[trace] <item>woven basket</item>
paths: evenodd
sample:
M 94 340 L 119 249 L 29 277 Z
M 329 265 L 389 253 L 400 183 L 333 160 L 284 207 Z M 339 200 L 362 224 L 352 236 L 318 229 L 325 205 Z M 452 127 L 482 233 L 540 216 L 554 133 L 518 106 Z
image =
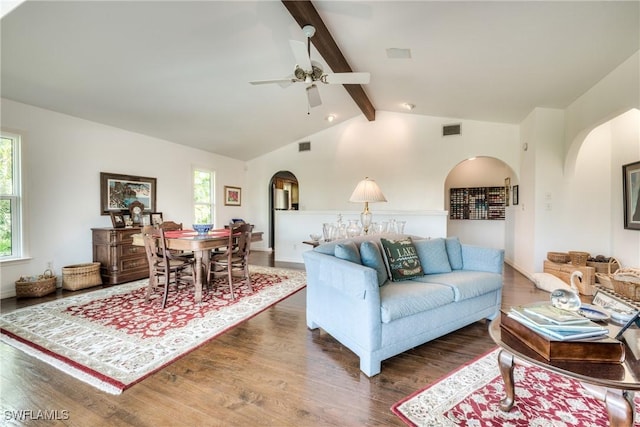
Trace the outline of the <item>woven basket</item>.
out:
M 568 253 L 560 252 L 547 252 L 547 259 L 552 262 L 557 263 L 567 263 L 570 261 L 570 257 Z
M 615 272 L 620 268 L 620 264 L 618 260 L 612 257 L 610 257 L 608 262 L 587 261 L 587 266 L 594 267 L 596 272 L 596 273 L 611 274 Z
M 576 251 L 569 251 L 569 254 L 571 261 L 572 264 L 578 266 L 586 266 L 587 264 L 587 260 L 590 254 L 586 252 Z
M 614 289 L 613 284 L 611 277 L 621 266 L 618 260 L 612 257 L 610 257 L 608 262 L 600 262 L 588 261 L 587 265 L 595 268 L 596 270 L 595 277 L 596 275 L 596 281 L 604 287 L 612 290 Z
M 100 274 L 100 262 L 94 262 L 92 263 L 80 264 L 67 266 L 62 268 L 63 276 L 62 288 L 68 290 L 77 290 L 102 284 L 102 280 Z
M 615 292 L 634 301 L 640 301 L 640 269 L 632 268 L 618 269 L 611 277 L 611 280 L 613 284 L 613 288 Z
M 47 269 L 42 275 L 38 276 L 36 280 L 31 280 L 28 278 L 22 277 L 17 281 L 15 282 L 16 296 L 17 298 L 32 297 L 40 297 L 55 292 L 56 288 L 57 278 L 53 274 L 51 270 Z

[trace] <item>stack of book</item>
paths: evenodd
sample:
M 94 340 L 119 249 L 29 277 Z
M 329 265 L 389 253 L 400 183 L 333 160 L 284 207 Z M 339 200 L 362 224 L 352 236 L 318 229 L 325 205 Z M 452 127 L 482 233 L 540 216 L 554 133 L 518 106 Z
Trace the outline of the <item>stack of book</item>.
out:
M 615 362 L 620 363 L 624 361 L 624 345 L 619 341 L 608 337 L 609 329 L 586 318 L 577 313 L 557 308 L 548 303 L 537 303 L 528 305 L 512 307 L 508 312 L 503 312 L 501 322 L 503 341 L 514 339 L 528 346 L 549 361 L 582 361 Z
M 509 313 L 510 317 L 534 330 L 550 339 L 563 341 L 576 340 L 597 337 L 601 337 L 609 333 L 609 329 L 602 326 L 582 316 L 576 312 L 564 310 L 553 306 L 549 303 L 542 303 L 525 306 L 512 307 Z

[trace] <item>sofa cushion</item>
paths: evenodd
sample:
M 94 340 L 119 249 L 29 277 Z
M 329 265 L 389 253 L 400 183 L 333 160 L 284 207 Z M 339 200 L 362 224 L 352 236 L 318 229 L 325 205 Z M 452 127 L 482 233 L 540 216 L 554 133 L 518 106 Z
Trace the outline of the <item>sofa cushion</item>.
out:
M 454 302 L 454 294 L 450 287 L 437 284 L 421 283 L 414 280 L 410 280 L 397 283 L 388 283 L 380 288 L 381 317 L 382 323 L 389 323 L 397 319 L 412 315 L 436 308 Z
M 336 245 L 334 251 L 335 257 L 349 261 L 354 263 L 361 264 L 361 259 L 358 247 L 354 242 L 350 241 L 346 241 Z
M 458 237 L 449 237 L 445 239 L 445 244 L 450 266 L 454 270 L 460 270 L 463 268 L 463 264 L 462 251 L 461 244 Z
M 440 284 L 451 288 L 454 294 L 455 301 L 460 301 L 472 298 L 492 292 L 502 288 L 503 283 L 501 274 L 479 271 L 473 271 L 457 270 L 450 273 L 427 275 L 413 279 L 415 282 Z
M 419 240 L 414 240 L 413 242 L 422 266 L 424 274 L 429 274 L 446 273 L 452 271 L 446 249 L 445 244 L 445 240 L 442 238 L 433 238 L 435 239 Z
M 484 271 L 502 274 L 503 270 L 504 256 L 504 250 L 499 250 L 495 249 L 469 245 L 462 245 L 463 270 L 467 270 Z
M 392 281 L 396 281 L 407 280 L 413 277 L 421 276 L 424 274 L 414 245 L 410 237 L 395 240 L 383 238 L 380 239 L 383 249 L 384 258 Z
M 388 274 L 380 249 L 377 243 L 370 241 L 364 241 L 360 246 L 360 254 L 362 265 L 375 269 L 377 274 L 378 281 L 378 285 L 381 286 L 388 280 Z

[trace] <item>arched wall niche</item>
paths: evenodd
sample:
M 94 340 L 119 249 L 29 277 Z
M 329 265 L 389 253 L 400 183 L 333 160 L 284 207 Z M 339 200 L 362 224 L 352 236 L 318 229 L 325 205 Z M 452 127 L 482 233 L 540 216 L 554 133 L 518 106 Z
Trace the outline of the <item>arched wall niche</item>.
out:
M 510 206 L 513 193 L 512 189 L 514 185 L 518 185 L 518 176 L 508 164 L 497 158 L 485 156 L 481 156 L 463 160 L 450 170 L 444 182 L 444 205 L 446 210 L 450 211 L 450 188 L 486 187 L 497 187 L 505 185 L 505 179 L 509 180 L 510 185 L 509 194 Z M 475 245 L 487 246 L 501 249 L 505 249 L 506 220 L 454 220 L 448 219 L 447 226 L 447 236 L 458 236 L 463 243 Z

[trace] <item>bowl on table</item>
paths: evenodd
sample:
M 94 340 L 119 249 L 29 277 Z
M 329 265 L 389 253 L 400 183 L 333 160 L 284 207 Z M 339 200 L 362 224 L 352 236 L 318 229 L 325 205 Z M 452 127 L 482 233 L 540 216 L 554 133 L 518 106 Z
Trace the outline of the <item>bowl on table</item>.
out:
M 320 234 L 310 234 L 310 237 L 312 241 L 317 242 L 320 240 L 321 236 Z
M 213 224 L 193 224 L 193 229 L 200 235 L 205 235 L 213 228 Z

